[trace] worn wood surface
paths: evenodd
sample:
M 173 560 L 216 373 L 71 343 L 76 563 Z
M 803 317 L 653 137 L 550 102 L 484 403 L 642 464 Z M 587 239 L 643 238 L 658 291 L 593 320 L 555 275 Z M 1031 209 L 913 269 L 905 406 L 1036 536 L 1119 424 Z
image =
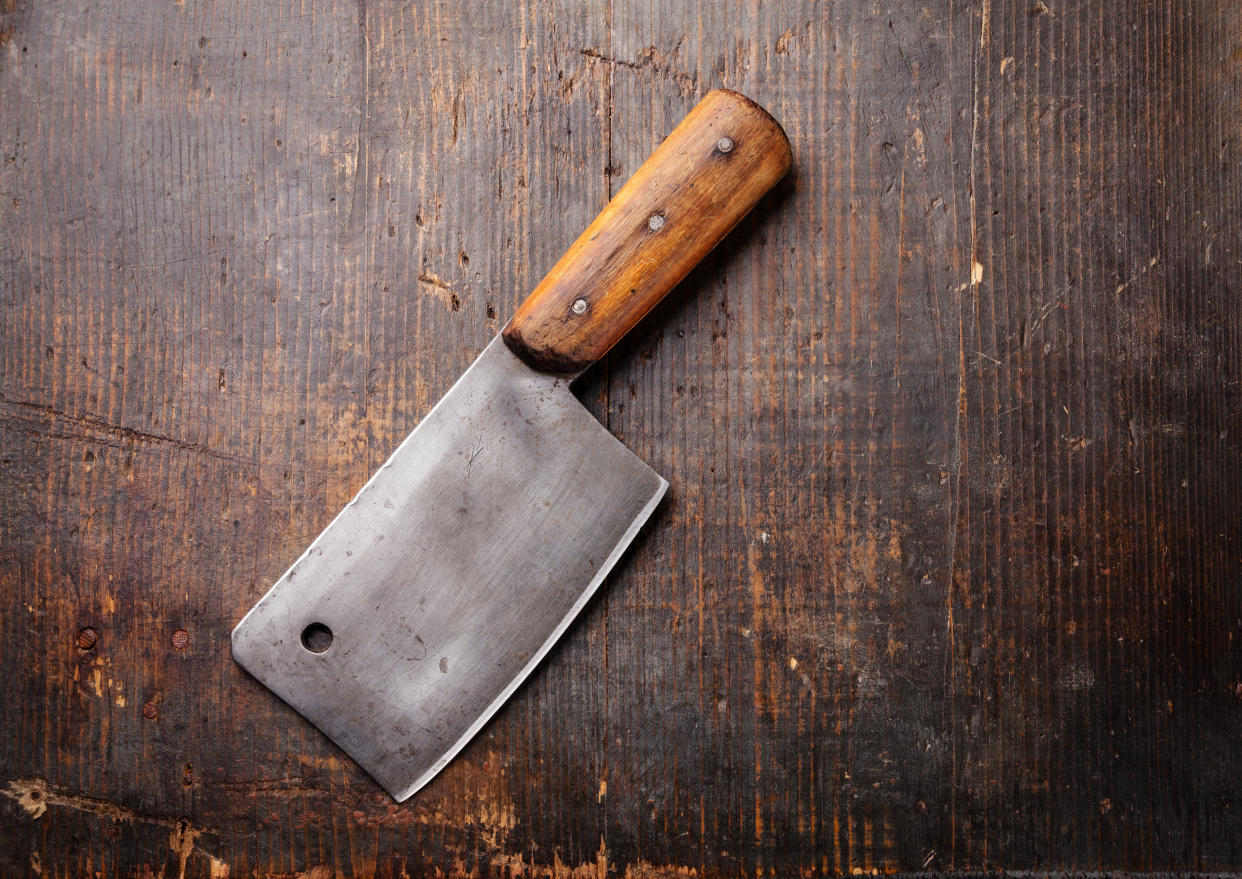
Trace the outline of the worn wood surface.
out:
M 1242 618 L 1240 384 L 1242 13 L 1234 0 L 930 0 L 926 2 L 462 2 L 5 0 L 0 5 L 0 689 L 0 873 L 57 876 L 775 875 L 961 869 L 1242 869 Z M 228 630 L 438 398 L 610 196 L 704 92 L 721 85 L 755 96 L 785 125 L 796 169 L 703 265 L 579 386 L 586 405 L 673 484 L 670 496 L 604 592 L 516 697 L 433 785 L 399 808 L 333 747 L 229 660 Z

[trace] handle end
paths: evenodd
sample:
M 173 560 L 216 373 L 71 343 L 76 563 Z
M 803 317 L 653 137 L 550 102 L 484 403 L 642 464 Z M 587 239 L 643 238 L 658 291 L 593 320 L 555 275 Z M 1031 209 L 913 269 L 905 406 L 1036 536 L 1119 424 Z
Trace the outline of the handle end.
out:
M 726 100 L 734 102 L 737 106 L 738 115 L 749 114 L 763 132 L 764 142 L 772 152 L 780 171 L 775 180 L 780 180 L 792 165 L 792 148 L 785 131 L 779 121 L 768 111 L 754 100 L 743 94 L 729 89 L 717 89 L 708 93 L 703 100 Z

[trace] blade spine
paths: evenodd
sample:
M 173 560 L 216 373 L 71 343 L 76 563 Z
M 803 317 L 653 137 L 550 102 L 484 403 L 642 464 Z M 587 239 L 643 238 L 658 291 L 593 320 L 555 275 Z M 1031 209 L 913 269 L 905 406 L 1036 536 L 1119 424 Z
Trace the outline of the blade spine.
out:
M 615 545 L 612 552 L 600 567 L 596 575 L 578 597 L 572 606 L 535 653 L 459 738 L 412 784 L 399 791 L 384 787 L 398 803 L 404 802 L 433 780 L 472 740 L 543 660 L 587 604 L 645 524 L 667 492 L 669 481 L 652 469 L 659 482 L 658 488 Z

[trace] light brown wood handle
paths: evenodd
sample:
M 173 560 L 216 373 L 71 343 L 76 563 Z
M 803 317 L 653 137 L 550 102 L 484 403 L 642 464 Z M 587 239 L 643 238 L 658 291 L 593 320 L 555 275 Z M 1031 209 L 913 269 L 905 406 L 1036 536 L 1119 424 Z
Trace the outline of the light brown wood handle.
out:
M 681 280 L 717 244 L 785 173 L 793 160 L 789 143 L 779 123 L 755 102 L 735 92 L 720 89 L 707 94 L 627 182 L 528 297 L 502 332 L 505 342 L 518 356 L 537 369 L 564 374 L 578 374 L 606 353 Z

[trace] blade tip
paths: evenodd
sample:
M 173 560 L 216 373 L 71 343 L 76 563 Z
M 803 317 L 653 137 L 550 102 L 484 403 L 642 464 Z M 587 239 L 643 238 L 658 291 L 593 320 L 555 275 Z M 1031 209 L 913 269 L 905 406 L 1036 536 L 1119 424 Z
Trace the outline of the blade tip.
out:
M 451 756 L 442 756 L 432 767 L 411 783 L 392 783 L 387 781 L 381 782 L 381 786 L 390 794 L 396 802 L 401 803 L 407 800 L 426 786 L 443 770 L 451 760 Z

